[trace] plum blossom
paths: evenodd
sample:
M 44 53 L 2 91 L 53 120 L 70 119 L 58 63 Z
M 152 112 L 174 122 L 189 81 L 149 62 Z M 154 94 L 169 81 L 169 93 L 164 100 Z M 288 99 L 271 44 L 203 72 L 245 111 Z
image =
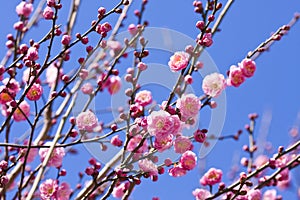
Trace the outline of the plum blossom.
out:
M 65 182 L 62 182 L 57 191 L 57 200 L 68 200 L 70 199 L 70 195 L 72 192 L 69 184 Z
M 119 135 L 116 135 L 112 137 L 110 143 L 115 146 L 120 147 L 124 144 L 123 143 L 121 139 L 120 140 Z
M 48 179 L 39 186 L 40 196 L 42 200 L 47 200 L 52 199 L 56 197 L 56 194 L 58 190 L 58 186 L 57 181 L 58 180 Z
M 94 89 L 91 83 L 87 82 L 89 83 L 85 83 L 81 88 L 81 90 L 84 94 L 88 94 L 89 95 L 90 93 L 91 95 Z
M 118 76 L 111 76 L 109 79 L 109 81 L 108 90 L 111 95 L 114 94 L 115 94 L 120 90 L 121 86 L 121 78 Z
M 197 157 L 195 153 L 191 151 L 185 151 L 187 152 L 183 153 L 180 159 L 180 165 L 181 165 L 183 169 L 187 170 L 191 170 L 194 169 L 197 163 Z
M 202 178 L 200 180 L 201 185 L 205 186 L 208 185 L 214 185 L 221 182 L 223 172 L 222 174 L 222 171 L 220 169 L 210 168 L 208 172 L 206 172 Z
M 63 72 L 62 69 L 58 70 L 58 68 L 54 65 L 56 64 L 51 64 L 46 70 L 46 81 L 51 88 L 56 82 L 56 79 L 61 80 L 59 79 Z
M 175 165 L 175 166 L 169 169 L 168 171 L 170 176 L 175 177 L 180 177 L 185 175 L 187 171 L 186 169 L 182 168 L 183 167 L 179 165 Z
M 263 195 L 263 200 L 276 200 L 277 198 L 276 199 L 277 193 L 275 189 L 268 189 L 270 190 L 266 190 Z
M 206 137 L 206 136 L 205 132 L 198 129 L 194 132 L 194 137 L 195 141 L 200 142 L 198 143 L 203 143 L 205 141 Z
M 113 197 L 120 199 L 122 198 L 125 193 L 125 192 L 129 187 L 130 183 L 127 181 L 128 182 L 124 182 L 114 188 L 112 193 Z
M 65 155 L 65 151 L 63 147 L 55 147 L 51 155 L 48 164 L 47 162 L 47 166 L 53 166 L 57 168 L 62 166 L 62 161 Z M 39 153 L 42 162 L 43 162 L 48 153 L 49 149 L 50 148 L 40 148 Z M 46 142 L 45 145 L 46 146 L 50 146 L 54 143 L 50 142 Z
M 19 3 L 16 7 L 16 12 L 19 16 L 23 15 L 21 16 L 27 17 L 32 13 L 33 9 L 33 5 L 30 3 L 24 2 L 26 1 L 21 1 L 20 4 Z
M 127 150 L 131 152 L 134 151 L 136 152 L 134 153 L 141 153 L 146 152 L 148 148 L 146 147 L 148 147 L 146 139 L 145 141 L 144 141 L 142 146 L 137 149 L 136 149 L 139 145 L 142 139 L 143 139 L 142 135 L 137 135 L 130 139 L 129 143 L 128 141 Z
M 71 36 L 69 35 L 63 35 L 61 41 L 62 44 L 65 45 L 69 45 L 71 40 Z
M 192 150 L 193 146 L 191 141 L 188 137 L 184 136 L 180 136 L 176 138 L 174 142 L 174 148 L 176 153 L 178 153 L 182 154 L 187 151 L 190 150 Z
M 147 172 L 151 175 L 158 175 L 158 171 L 157 167 L 151 160 L 147 159 L 141 159 L 143 160 L 139 160 L 138 164 L 140 168 L 143 172 Z
M 146 90 L 141 90 L 143 91 L 139 91 L 136 95 L 135 98 L 135 102 L 141 105 L 141 106 L 145 106 L 150 104 L 152 101 L 152 95 L 150 91 Z
M 38 49 L 35 47 L 29 47 L 29 50 L 28 48 L 27 53 L 24 59 L 25 60 L 35 61 L 39 58 L 38 53 Z
M 247 192 L 247 196 L 248 200 L 260 200 L 262 195 L 260 190 L 256 189 L 252 189 Z
M 253 76 L 256 69 L 256 63 L 250 59 L 244 59 L 239 65 L 241 69 L 244 76 L 248 78 Z
M 181 51 L 182 52 L 176 52 L 170 57 L 170 61 L 168 63 L 169 66 L 172 71 L 175 72 L 183 69 L 187 67 L 189 60 L 189 54 L 185 52 Z
M 173 144 L 172 139 L 173 141 L 173 135 L 171 134 L 166 137 L 161 137 L 155 138 L 154 144 L 154 148 L 155 148 L 159 151 L 157 152 L 162 152 L 170 148 Z
M 198 189 L 195 189 L 192 193 L 196 200 L 204 200 L 212 195 L 211 194 L 209 191 L 208 191 L 204 189 L 196 188 Z
M 30 106 L 25 100 L 21 102 L 18 107 L 13 114 L 13 119 L 18 122 L 19 121 L 21 121 L 26 120 L 27 116 L 28 118 L 30 114 Z
M 79 130 L 83 131 L 92 132 L 95 127 L 97 127 L 98 123 L 98 121 L 97 117 L 92 111 L 88 110 L 89 111 L 81 112 L 76 118 L 76 124 Z
M 210 96 L 213 97 L 218 97 L 225 88 L 226 87 L 226 83 L 225 79 L 223 75 L 218 73 L 212 73 L 212 74 L 205 76 L 205 77 L 202 84 L 202 88 L 205 94 Z
M 241 69 L 241 68 L 238 67 L 234 65 L 233 64 L 230 68 L 229 76 L 227 81 L 227 85 L 231 85 L 235 87 L 239 87 L 245 80 L 245 77 Z
M 180 99 L 179 98 L 176 104 L 176 107 L 180 110 L 181 118 L 182 121 L 187 121 L 188 119 L 196 117 L 201 107 L 201 103 L 198 97 L 193 94 L 183 94 Z
M 54 13 L 53 9 L 51 7 L 47 6 L 47 8 L 46 6 L 43 12 L 43 16 L 46 20 L 50 20 L 53 19 Z
M 31 101 L 35 101 L 39 100 L 42 95 L 43 91 L 43 89 L 41 85 L 36 83 L 34 83 L 30 88 L 27 94 L 26 95 L 27 98 Z

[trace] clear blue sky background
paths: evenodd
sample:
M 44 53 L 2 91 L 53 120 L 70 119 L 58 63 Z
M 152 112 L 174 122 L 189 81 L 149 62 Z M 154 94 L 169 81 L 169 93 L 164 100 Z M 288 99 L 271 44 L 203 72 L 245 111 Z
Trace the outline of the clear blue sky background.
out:
M 292 30 L 271 48 L 270 52 L 266 52 L 256 60 L 257 66 L 257 71 L 254 77 L 248 80 L 239 88 L 230 88 L 226 89 L 227 97 L 227 110 L 225 124 L 222 135 L 233 133 L 244 126 L 248 121 L 247 117 L 248 113 L 257 112 L 261 116 L 271 114 L 271 121 L 267 131 L 266 141 L 271 141 L 274 147 L 281 145 L 288 146 L 291 139 L 288 134 L 291 127 L 300 123 L 299 113 L 300 109 L 299 75 L 300 62 L 299 58 L 300 46 L 300 22 Z M 281 0 L 276 1 L 270 0 L 253 0 L 251 1 L 236 1 L 225 18 L 220 27 L 223 30 L 214 37 L 214 45 L 207 50 L 218 67 L 221 73 L 225 74 L 231 65 L 239 62 L 246 56 L 247 52 L 254 49 L 274 31 L 279 27 L 289 22 L 295 12 L 300 10 L 300 2 L 296 0 L 285 1 Z M 194 39 L 198 33 L 195 27 L 195 22 L 200 19 L 193 11 L 192 1 L 167 0 L 161 1 L 149 0 L 144 18 L 150 22 L 150 26 L 169 28 L 183 33 Z M 159 181 L 154 184 L 147 180 L 135 189 L 131 199 L 137 200 L 144 199 L 150 199 L 154 196 L 159 196 L 162 200 L 177 199 L 193 199 L 191 192 L 199 186 L 199 179 L 203 170 L 199 167 L 181 178 L 173 178 L 166 175 L 159 177 Z M 206 168 L 213 167 L 220 168 L 226 172 L 239 161 L 236 157 L 247 156 L 241 150 L 242 145 L 248 142 L 245 133 L 239 142 L 229 141 L 218 142 L 213 150 L 202 163 Z M 79 11 L 79 19 L 74 31 L 82 32 L 88 28 L 91 20 L 95 17 L 98 7 L 104 5 L 109 9 L 117 2 L 116 0 L 104 1 L 89 0 L 82 2 L 82 6 Z M 12 25 L 17 19 L 15 8 L 19 1 L 14 0 L 4 3 L 0 9 L 0 43 L 2 47 L 0 56 L 4 56 L 5 40 L 6 34 L 12 32 Z M 82 156 L 72 156 L 70 160 L 64 164 L 65 169 L 74 168 L 69 172 L 75 174 L 80 170 L 84 170 L 84 165 L 77 165 L 77 163 L 87 163 L 89 155 L 85 148 L 79 147 Z M 299 169 L 292 172 L 298 181 L 294 181 L 289 192 L 279 192 L 289 197 L 285 199 L 296 199 L 295 188 L 300 185 Z M 40 37 L 39 33 L 45 33 L 49 27 L 49 23 L 42 22 L 31 34 L 37 41 Z M 259 134 L 263 124 L 260 117 L 256 127 L 255 134 Z M 129 17 L 127 24 L 136 22 L 135 18 Z M 62 25 L 67 14 L 67 9 L 65 15 L 60 18 Z M 133 6 L 139 8 L 140 3 L 136 1 Z M 74 180 L 71 174 L 65 180 Z M 107 19 L 111 22 L 117 18 L 112 17 Z M 80 52 L 74 51 L 75 58 Z M 64 9 L 68 7 L 63 0 Z M 166 62 L 169 58 L 160 58 Z M 225 172 L 224 181 L 228 180 Z M 129 16 L 134 11 L 131 8 Z

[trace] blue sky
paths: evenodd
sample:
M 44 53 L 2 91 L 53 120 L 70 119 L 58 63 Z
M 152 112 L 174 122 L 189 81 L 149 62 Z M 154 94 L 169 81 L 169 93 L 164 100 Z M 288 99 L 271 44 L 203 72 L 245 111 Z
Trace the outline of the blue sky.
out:
M 291 127 L 300 125 L 300 119 L 299 115 L 300 107 L 299 77 L 300 69 L 299 53 L 300 49 L 300 22 L 280 41 L 275 43 L 268 52 L 263 53 L 256 61 L 257 69 L 255 76 L 249 79 L 238 88 L 226 88 L 227 106 L 226 118 L 222 135 L 233 133 L 244 126 L 248 121 L 247 117 L 248 113 L 257 112 L 260 116 L 255 131 L 255 135 L 261 135 L 262 142 L 265 134 L 266 140 L 273 143 L 275 150 L 278 145 L 289 146 L 290 138 L 288 133 Z M 286 1 L 280 0 L 276 1 L 268 0 L 254 0 L 250 1 L 235 1 L 220 27 L 222 31 L 215 35 L 213 47 L 206 49 L 221 73 L 225 74 L 231 65 L 240 62 L 248 52 L 254 49 L 274 31 L 279 27 L 289 22 L 295 12 L 300 11 L 300 2 L 295 0 Z M 168 28 L 182 33 L 194 39 L 198 33 L 194 25 L 200 18 L 193 11 L 192 1 L 167 0 L 161 1 L 149 0 L 144 18 L 149 22 L 150 26 Z M 160 196 L 161 200 L 174 199 L 193 199 L 191 194 L 192 190 L 199 186 L 199 179 L 203 170 L 199 167 L 181 178 L 173 178 L 166 175 L 159 177 L 158 183 L 153 183 L 149 180 L 143 181 L 141 186 L 136 187 L 130 199 L 150 199 L 154 196 Z M 245 132 L 240 141 L 226 141 L 218 142 L 212 151 L 201 164 L 206 170 L 210 167 L 217 167 L 227 172 L 233 164 L 237 164 L 236 157 L 246 156 L 241 149 L 242 145 L 248 142 Z M 118 1 L 110 1 L 106 0 L 102 1 L 91 0 L 82 2 L 82 6 L 79 11 L 79 19 L 74 31 L 82 32 L 90 26 L 90 22 L 95 16 L 98 7 L 103 4 L 109 8 Z M 0 18 L 2 22 L 0 26 L 0 43 L 4 50 L 5 38 L 6 34 L 12 31 L 12 25 L 17 19 L 14 10 L 19 1 L 9 1 L 0 8 Z M 89 153 L 80 146 L 79 150 L 83 152 L 82 156 L 73 156 L 64 167 L 74 167 L 74 163 L 81 162 L 87 163 Z M 30 33 L 37 41 L 40 37 L 39 33 L 46 33 L 49 23 L 42 22 L 35 30 Z M 280 194 L 288 195 L 288 199 L 295 199 L 295 184 L 289 192 L 280 192 Z M 165 65 L 169 58 L 167 54 L 156 59 Z M 203 111 L 207 114 L 201 115 L 200 124 L 202 119 L 204 125 L 208 120 L 204 118 L 210 115 L 207 111 Z M 125 24 L 135 23 L 136 19 L 129 16 Z M 201 80 L 197 80 L 192 87 L 200 89 Z M 81 165 L 71 170 L 75 172 L 84 169 Z M 265 128 L 262 119 L 269 120 L 269 125 Z M 61 16 L 60 23 L 64 23 L 64 18 L 68 15 L 65 9 L 65 16 Z M 300 181 L 299 169 L 293 172 Z M 109 17 L 108 21 L 113 22 L 117 17 Z M 80 51 L 74 51 L 74 57 L 79 56 Z M 139 7 L 139 2 L 134 2 L 134 7 Z M 134 11 L 130 8 L 129 15 Z M 224 180 L 228 179 L 225 172 Z M 4 55 L 3 49 L 0 56 Z M 196 91 L 200 95 L 201 91 Z M 64 9 L 68 7 L 63 5 Z

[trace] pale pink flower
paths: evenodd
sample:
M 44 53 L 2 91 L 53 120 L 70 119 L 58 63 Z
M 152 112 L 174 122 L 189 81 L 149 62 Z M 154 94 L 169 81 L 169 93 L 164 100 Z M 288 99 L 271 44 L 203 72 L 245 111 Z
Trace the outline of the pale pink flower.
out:
M 191 141 L 188 137 L 184 136 L 180 136 L 176 138 L 174 142 L 174 148 L 176 153 L 178 153 L 182 154 L 187 151 L 190 150 L 192 150 L 193 146 Z
M 62 73 L 62 69 L 61 68 L 59 72 L 58 68 L 53 64 L 51 64 L 46 70 L 46 81 L 49 85 L 51 87 L 56 83 L 56 79 L 60 80 L 60 76 L 61 76 L 63 72 Z
M 93 132 L 93 129 L 98 125 L 98 121 L 97 117 L 92 111 L 88 110 L 88 111 L 83 112 L 79 114 L 76 118 L 76 124 L 79 130 L 83 131 L 92 132 Z
M 58 190 L 58 186 L 57 181 L 58 180 L 48 179 L 46 181 L 42 183 L 39 187 L 40 195 L 42 200 L 47 200 L 52 199 L 56 197 L 56 194 Z
M 39 58 L 38 53 L 38 49 L 35 47 L 29 47 L 29 50 L 28 48 L 27 53 L 24 59 L 26 60 L 35 61 Z
M 27 94 L 26 95 L 27 98 L 31 101 L 35 101 L 39 100 L 42 95 L 43 91 L 43 89 L 41 85 L 36 83 L 34 83 L 30 88 Z
M 193 94 L 183 94 L 180 99 L 178 99 L 176 103 L 176 107 L 180 110 L 181 118 L 182 121 L 187 121 L 188 119 L 196 117 L 201 107 L 201 103 L 198 97 Z
M 150 176 L 151 175 L 158 175 L 158 171 L 157 167 L 151 160 L 147 159 L 142 159 L 144 160 L 139 160 L 138 164 L 140 168 L 143 172 L 148 172 Z
M 43 17 L 47 20 L 52 20 L 54 15 L 54 11 L 53 10 L 51 7 L 47 6 L 47 8 L 46 6 L 43 12 Z
M 187 67 L 189 60 L 189 54 L 185 52 L 181 51 L 182 52 L 176 52 L 170 57 L 170 61 L 168 63 L 169 66 L 172 71 L 175 72 L 183 69 Z
M 135 24 L 131 24 L 128 26 L 128 30 L 131 35 L 133 35 L 137 34 L 138 30 L 137 26 Z
M 150 135 L 158 137 L 165 137 L 171 134 L 177 134 L 179 130 L 180 132 L 181 125 L 180 121 L 177 115 L 172 115 L 172 116 L 167 112 L 163 110 L 159 110 L 161 111 L 153 111 L 147 118 L 147 125 L 148 125 L 147 129 L 150 134 Z
M 234 65 L 233 64 L 230 68 L 229 76 L 227 81 L 227 85 L 231 85 L 235 87 L 239 87 L 245 80 L 245 77 L 241 69 L 241 68 L 238 67 Z
M 27 159 L 27 163 L 29 163 L 33 161 L 34 161 L 34 160 L 36 157 L 38 153 L 38 149 L 36 148 L 30 148 L 29 153 Z M 19 152 L 23 153 L 23 155 L 25 155 L 25 154 L 27 151 L 27 149 L 23 149 Z M 25 156 L 23 156 L 20 158 L 21 163 L 22 162 L 24 162 Z M 29 143 L 27 142 L 23 143 L 26 145 Z
M 181 165 L 183 169 L 187 170 L 191 170 L 194 169 L 197 163 L 197 158 L 195 153 L 191 151 L 185 151 L 187 152 L 183 153 L 180 159 L 180 165 Z
M 291 156 L 287 154 L 281 156 L 275 160 L 275 166 L 279 168 L 285 167 L 291 159 Z M 277 156 L 276 154 L 272 157 L 276 157 Z
M 16 7 L 16 12 L 19 16 L 21 15 L 25 17 L 27 17 L 32 13 L 33 9 L 33 5 L 30 3 L 24 2 L 26 1 L 21 1 L 20 4 L 19 3 Z
M 113 197 L 120 199 L 122 198 L 128 188 L 129 188 L 130 184 L 128 181 L 126 182 L 124 182 L 119 185 L 115 187 L 114 188 L 112 194 Z
M 171 134 L 166 137 L 159 137 L 157 138 L 156 136 L 154 143 L 154 148 L 155 148 L 159 151 L 157 152 L 162 152 L 170 148 L 173 144 L 172 139 L 173 139 L 173 135 Z
M 8 89 L 10 94 L 13 96 L 14 96 L 21 90 L 20 85 L 18 81 L 15 80 L 17 79 L 11 78 L 12 79 L 8 78 L 4 78 L 6 79 L 2 80 L 2 83 L 7 86 L 7 90 Z
M 69 45 L 71 40 L 71 36 L 69 35 L 63 35 L 61 41 L 62 44 L 65 45 Z
M 135 102 L 141 105 L 141 106 L 145 106 L 150 104 L 152 101 L 152 95 L 150 91 L 146 90 L 141 90 L 143 91 L 138 92 L 135 97 Z
M 18 122 L 19 121 L 27 120 L 26 119 L 26 117 L 29 117 L 30 113 L 30 106 L 24 99 L 24 102 L 23 100 L 13 114 L 13 119 Z
M 107 22 L 106 22 L 102 24 L 101 23 L 100 31 L 102 32 L 106 32 L 104 33 L 111 31 L 109 30 L 113 30 L 112 29 L 111 25 Z
M 55 147 L 53 151 L 50 158 L 48 164 L 47 162 L 47 166 L 53 166 L 57 168 L 62 166 L 62 162 L 65 155 L 65 151 L 63 147 Z M 39 153 L 41 161 L 43 162 L 48 153 L 49 149 L 50 148 L 40 148 Z M 50 146 L 54 143 L 50 142 L 46 142 L 45 145 L 46 146 Z
M 266 190 L 263 195 L 263 200 L 276 200 L 277 193 L 275 189 L 269 189 L 271 190 Z
M 118 41 L 114 41 L 110 40 L 107 42 L 107 46 L 111 49 L 109 52 L 110 56 L 113 57 L 117 56 L 121 51 L 122 50 L 122 46 L 120 42 Z
M 27 84 L 28 83 L 29 85 L 34 78 L 34 76 L 29 74 L 33 71 L 31 68 L 26 68 L 23 72 L 22 81 Z M 37 79 L 37 83 L 38 82 L 41 80 Z
M 212 74 L 205 76 L 205 77 L 202 84 L 202 88 L 205 94 L 210 96 L 213 97 L 218 97 L 225 88 L 226 87 L 226 83 L 225 79 L 223 75 L 218 73 L 212 73 Z
M 123 143 L 121 139 L 120 140 L 119 135 L 116 135 L 112 137 L 110 143 L 115 146 L 120 147 L 124 144 Z
M 72 192 L 70 187 L 68 183 L 64 182 L 62 182 L 57 191 L 57 200 L 68 200 L 70 199 L 70 195 Z
M 252 189 L 248 191 L 247 193 L 247 197 L 248 199 L 246 200 L 261 200 L 261 195 L 262 197 L 261 191 L 257 189 Z
M 111 76 L 109 79 L 109 81 L 108 90 L 111 95 L 114 94 L 115 94 L 120 90 L 121 86 L 121 78 L 118 76 Z
M 85 83 L 81 88 L 81 90 L 84 94 L 88 94 L 88 95 L 92 94 L 92 93 L 94 89 L 91 83 L 87 82 L 89 83 Z
M 179 165 L 177 165 L 173 167 L 168 170 L 170 176 L 175 177 L 180 177 L 185 175 L 187 171 L 188 170 L 186 170 Z
M 242 71 L 244 76 L 250 78 L 248 77 L 252 77 L 254 75 L 256 68 L 256 63 L 250 59 L 245 59 L 240 63 L 240 67 Z
M 220 169 L 210 168 L 208 172 L 206 172 L 202 178 L 200 180 L 201 185 L 205 186 L 208 185 L 214 185 L 221 182 L 223 172 L 222 174 L 222 171 Z
M 137 135 L 135 136 L 129 140 L 127 147 L 127 150 L 131 152 L 134 151 L 134 153 L 141 153 L 146 152 L 148 148 L 147 142 L 145 139 L 142 146 L 137 149 L 136 149 L 139 145 L 143 137 L 141 135 Z
M 198 189 L 195 189 L 192 193 L 196 200 L 204 200 L 212 195 L 211 194 L 209 191 L 208 191 L 204 189 L 196 188 Z

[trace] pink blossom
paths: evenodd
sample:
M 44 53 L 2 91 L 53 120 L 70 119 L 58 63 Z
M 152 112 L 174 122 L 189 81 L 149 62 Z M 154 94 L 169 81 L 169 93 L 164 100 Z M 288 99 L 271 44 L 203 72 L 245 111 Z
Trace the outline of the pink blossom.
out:
M 291 156 L 286 154 L 287 155 L 283 155 L 276 159 L 275 162 L 275 166 L 279 168 L 285 167 L 291 159 Z M 272 157 L 276 157 L 277 156 L 276 154 Z
M 43 91 L 43 89 L 41 85 L 36 83 L 34 83 L 30 88 L 27 94 L 26 95 L 27 98 L 31 101 L 35 101 L 39 100 L 42 95 Z
M 192 149 L 193 147 L 192 143 L 188 137 L 184 136 L 180 136 L 175 139 L 174 144 L 175 152 L 178 153 L 182 154 L 187 151 Z
M 29 117 L 30 113 L 30 106 L 24 99 L 24 102 L 23 100 L 13 114 L 13 119 L 18 122 L 19 121 L 27 120 L 26 119 L 26 117 Z
M 109 80 L 108 90 L 111 95 L 114 94 L 115 94 L 120 90 L 121 86 L 121 78 L 118 76 L 111 76 Z
M 173 167 L 168 170 L 170 176 L 175 177 L 180 177 L 185 175 L 187 171 L 179 165 L 177 165 Z
M 63 147 L 55 147 L 53 151 L 47 164 L 47 166 L 53 166 L 57 168 L 62 166 L 62 162 L 65 155 L 65 151 Z M 42 162 L 43 162 L 48 153 L 49 149 L 50 148 L 40 148 L 39 153 Z M 45 145 L 46 146 L 50 146 L 54 143 L 50 142 L 46 142 Z
M 192 192 L 192 193 L 196 200 L 204 200 L 212 195 L 211 194 L 209 191 L 208 191 L 204 189 L 200 189 L 198 188 L 196 189 Z
M 71 40 L 71 36 L 69 35 L 63 35 L 61 41 L 62 44 L 65 45 L 69 45 Z
M 111 25 L 107 22 L 106 22 L 102 24 L 100 30 L 102 31 L 100 32 L 105 32 L 106 33 L 110 31 L 111 29 L 112 31 L 112 29 Z
M 145 63 L 141 62 L 140 61 L 137 65 L 137 68 L 141 71 L 145 71 L 147 69 L 147 65 Z
M 201 107 L 201 103 L 198 97 L 197 97 L 193 94 L 183 94 L 180 99 L 177 100 L 176 106 L 180 111 L 181 116 L 181 120 L 185 122 L 191 118 L 192 118 L 196 117 Z
M 238 67 L 234 65 L 233 64 L 230 68 L 229 76 L 227 82 L 228 85 L 231 85 L 235 87 L 239 87 L 245 80 L 244 74 L 243 73 L 241 69 L 241 68 Z
M 142 159 L 144 160 L 139 160 L 138 164 L 140 168 L 143 172 L 147 172 L 151 175 L 158 175 L 158 171 L 157 167 L 151 160 L 147 159 Z
M 28 155 L 27 159 L 27 163 L 29 163 L 33 161 L 34 161 L 34 160 L 36 157 L 38 153 L 38 149 L 36 148 L 31 148 Z M 22 153 L 24 155 L 26 154 L 27 150 L 28 149 L 23 149 L 19 152 Z M 22 162 L 24 162 L 25 156 L 22 156 L 20 160 Z M 27 141 L 23 143 L 25 144 L 23 145 L 28 145 L 28 141 Z
M 122 46 L 120 42 L 118 41 L 114 41 L 110 40 L 107 42 L 107 46 L 111 49 L 109 52 L 111 57 L 115 57 L 121 52 L 122 48 Z
M 88 110 L 88 111 L 83 112 L 79 114 L 76 118 L 76 124 L 79 130 L 83 131 L 92 132 L 93 132 L 93 129 L 98 125 L 98 121 L 97 117 L 92 111 Z
M 211 33 L 206 33 L 201 40 L 199 38 L 198 40 L 198 44 L 202 45 L 206 47 L 209 47 L 213 44 L 212 35 Z
M 212 74 L 205 76 L 205 77 L 202 84 L 202 88 L 205 94 L 210 96 L 213 97 L 218 97 L 225 88 L 226 87 L 226 83 L 225 79 L 223 75 L 218 73 L 212 73 Z
M 242 60 L 242 61 L 240 65 L 240 67 L 242 71 L 244 76 L 250 78 L 248 77 L 252 77 L 253 76 L 256 69 L 256 63 L 250 59 L 246 59 Z
M 180 51 L 182 52 L 176 52 L 170 57 L 170 61 L 168 63 L 169 66 L 172 71 L 175 72 L 183 69 L 187 67 L 189 60 L 189 54 L 186 53 L 186 52 Z
M 161 137 L 155 138 L 154 144 L 154 148 L 155 148 L 159 151 L 157 152 L 162 152 L 170 148 L 173 144 L 172 139 L 173 139 L 173 135 L 171 134 L 166 137 Z
M 222 174 L 222 171 L 220 169 L 210 168 L 208 172 L 206 172 L 202 178 L 200 180 L 201 185 L 205 186 L 207 185 L 211 185 L 211 186 L 221 182 L 223 172 Z
M 150 104 L 152 101 L 152 95 L 150 91 L 146 90 L 141 90 L 143 91 L 138 92 L 135 97 L 135 102 L 141 105 L 141 106 L 145 106 Z
M 262 197 L 261 191 L 257 189 L 252 189 L 248 191 L 247 193 L 247 197 L 248 199 L 246 200 L 261 200 L 261 195 Z
M 119 135 L 116 135 L 112 137 L 110 143 L 115 146 L 120 147 L 124 144 L 123 143 L 121 139 L 120 140 Z
M 35 61 L 39 58 L 38 53 L 38 49 L 34 47 L 29 47 L 29 48 L 28 50 L 25 58 L 26 60 Z
M 56 4 L 56 0 L 47 0 L 47 6 L 52 7 L 54 7 Z
M 198 143 L 203 143 L 204 142 L 206 138 L 206 134 L 200 130 L 199 129 L 194 132 L 194 137 L 195 141 L 200 142 Z
M 7 91 L 7 87 L 6 87 L 2 85 L 1 87 L 0 85 L 0 103 L 3 105 L 8 102 L 12 101 L 14 99 L 11 97 L 15 95 L 12 94 L 7 92 L 10 92 L 8 91 Z
M 51 7 L 47 6 L 47 8 L 46 6 L 43 12 L 43 17 L 47 20 L 52 20 L 54 15 L 54 12 Z
M 21 16 L 27 17 L 32 13 L 33 9 L 33 5 L 30 3 L 24 2 L 26 1 L 21 1 L 20 4 L 19 3 L 16 7 L 16 12 L 19 16 L 23 15 Z
M 19 22 L 14 23 L 13 28 L 14 26 L 14 29 L 21 31 L 22 31 L 22 30 L 24 27 L 24 23 L 21 21 L 17 21 Z
M 186 170 L 190 170 L 194 169 L 197 163 L 197 158 L 195 153 L 191 151 L 185 151 L 187 152 L 183 153 L 180 159 L 180 163 L 183 169 L 184 168 Z
M 129 188 L 130 184 L 129 182 L 124 182 L 119 185 L 115 187 L 114 188 L 112 193 L 113 197 L 120 199 L 121 199 L 127 190 Z
M 56 83 L 56 79 L 60 80 L 60 76 L 61 76 L 63 72 L 62 73 L 62 69 L 61 68 L 59 72 L 58 69 L 54 64 L 51 64 L 46 70 L 46 81 L 49 85 L 51 87 Z
M 30 68 L 26 68 L 23 72 L 23 74 L 22 79 L 23 83 L 28 83 L 29 85 L 34 78 L 33 74 L 32 76 L 32 71 L 34 71 Z M 39 80 L 38 78 L 36 82 L 40 82 L 40 78 Z
M 172 116 L 167 112 L 163 110 L 159 110 L 161 111 L 153 111 L 147 118 L 147 122 L 148 126 L 147 129 L 150 134 L 150 135 L 158 137 L 165 137 L 171 134 L 172 134 L 176 135 L 181 128 L 181 124 L 179 119 L 177 115 L 172 115 Z
M 6 85 L 11 95 L 12 94 L 14 97 L 20 90 L 20 85 L 18 81 L 15 80 L 17 79 L 11 78 L 6 78 L 1 82 L 5 85 Z
M 84 94 L 88 94 L 88 95 L 92 94 L 92 93 L 94 89 L 91 83 L 87 82 L 89 83 L 85 83 L 81 88 L 81 90 Z
M 266 190 L 263 195 L 263 200 L 276 200 L 277 198 L 276 197 L 277 193 L 275 189 L 269 189 L 271 190 Z
M 87 69 L 81 69 L 81 71 L 79 73 L 79 77 L 83 80 L 85 80 L 88 76 L 89 73 Z
M 57 191 L 57 200 L 68 200 L 70 199 L 70 195 L 72 192 L 70 187 L 68 183 L 64 182 L 62 182 Z
M 133 152 L 137 153 L 141 153 L 146 152 L 148 148 L 147 142 L 145 139 L 142 146 L 137 149 L 136 149 L 139 145 L 142 140 L 143 137 L 141 135 L 137 135 L 130 139 L 129 143 L 128 141 L 127 150 L 131 152 L 135 151 Z
M 136 25 L 135 24 L 131 24 L 128 26 L 128 30 L 131 35 L 136 35 L 138 31 L 138 29 Z
M 46 181 L 42 183 L 39 187 L 40 195 L 42 200 L 47 200 L 52 199 L 56 197 L 56 194 L 58 190 L 58 186 L 57 181 L 58 180 L 48 179 Z

